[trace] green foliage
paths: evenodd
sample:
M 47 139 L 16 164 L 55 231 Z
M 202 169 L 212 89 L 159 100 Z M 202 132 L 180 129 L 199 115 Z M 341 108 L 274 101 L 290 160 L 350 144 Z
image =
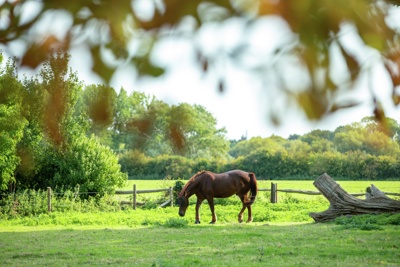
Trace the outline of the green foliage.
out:
M 100 144 L 97 137 L 93 136 L 88 137 L 84 135 L 88 128 L 88 118 L 97 125 L 109 126 L 113 119 L 114 90 L 108 87 L 100 86 L 87 89 L 86 102 L 89 106 L 89 110 L 83 110 L 81 106 L 77 105 L 79 96 L 84 96 L 76 74 L 71 72 L 68 67 L 69 54 L 58 52 L 51 55 L 40 70 L 40 78 L 25 79 L 23 83 L 17 80 L 15 64 L 11 60 L 7 63 L 5 69 L 1 69 L 0 84 L 0 129 L 1 133 L 0 180 L 0 191 L 15 183 L 19 189 L 43 189 L 49 186 L 56 188 L 72 189 L 79 184 L 82 191 L 100 195 L 113 193 L 116 187 L 122 187 L 127 176 L 121 172 L 117 156 L 107 147 Z M 111 107 L 105 110 L 104 115 L 101 111 L 104 103 L 108 103 Z
M 400 213 L 393 214 L 389 213 L 384 213 L 379 215 L 371 214 L 352 216 L 342 216 L 335 219 L 335 223 L 338 225 L 341 225 L 341 228 L 346 229 L 350 229 L 355 228 L 363 230 L 382 230 L 384 225 L 400 225 Z
M 17 72 L 14 60 L 8 60 L 4 69 L 0 69 L 0 191 L 5 189 L 13 183 L 15 183 L 15 172 L 21 160 L 17 152 L 17 147 L 23 136 L 24 131 L 23 130 L 27 122 L 23 115 L 24 115 L 23 98 L 24 97 L 22 85 L 17 79 Z
M 177 199 L 178 194 L 181 192 L 185 184 L 186 183 L 180 180 L 177 180 L 174 185 L 173 188 L 173 190 L 174 198 Z
M 39 171 L 35 180 L 41 187 L 48 186 L 55 188 L 63 187 L 68 189 L 72 189 L 79 184 L 81 192 L 88 192 L 89 195 L 98 194 L 101 196 L 105 194 L 109 194 L 113 193 L 116 187 L 122 187 L 127 178 L 126 174 L 122 173 L 116 155 L 107 147 L 100 144 L 94 136 L 90 137 L 82 136 L 70 144 L 69 150 L 65 151 L 58 151 L 50 147 L 47 152 L 47 156 L 41 164 Z
M 34 190 L 28 189 L 18 193 L 5 195 L 0 198 L 0 219 L 4 220 L 19 219 L 26 217 L 33 219 L 26 222 L 30 225 L 38 225 L 40 221 L 45 221 L 46 216 L 50 216 L 45 224 L 52 223 L 57 223 L 56 218 L 56 213 L 75 212 L 113 212 L 121 210 L 119 203 L 114 199 L 108 195 L 104 195 L 102 198 L 96 197 L 90 197 L 86 199 L 79 198 L 79 191 L 61 190 L 52 193 L 52 214 L 48 215 L 47 191 L 41 190 Z
M 184 219 L 176 218 L 170 218 L 163 224 L 162 225 L 169 228 L 181 228 L 188 227 L 188 221 Z

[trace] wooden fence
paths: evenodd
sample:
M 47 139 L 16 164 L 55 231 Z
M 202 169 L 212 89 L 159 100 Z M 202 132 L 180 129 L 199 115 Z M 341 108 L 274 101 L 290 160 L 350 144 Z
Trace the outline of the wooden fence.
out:
M 136 186 L 134 183 L 133 188 L 133 190 L 119 190 L 115 192 L 115 194 L 120 195 L 125 195 L 127 194 L 132 195 L 133 202 L 127 201 L 121 201 L 121 204 L 125 204 L 132 205 L 133 209 L 136 209 L 137 205 L 141 205 L 145 203 L 137 202 L 137 195 L 140 194 L 150 193 L 165 192 L 169 192 L 169 199 L 164 202 L 159 206 L 162 207 L 166 207 L 169 203 L 172 208 L 173 206 L 173 188 L 171 187 L 162 189 L 136 190 Z M 53 193 L 51 187 L 47 187 L 47 200 L 48 212 L 52 212 L 52 197 Z
M 164 207 L 169 204 L 172 208 L 173 206 L 173 189 L 174 188 L 170 187 L 166 189 L 155 189 L 141 190 L 137 190 L 136 185 L 135 183 L 133 186 L 133 190 L 129 190 L 125 191 L 121 190 L 115 192 L 115 194 L 121 195 L 126 194 L 132 195 L 133 202 L 122 201 L 121 204 L 132 204 L 133 209 L 136 209 L 137 205 L 142 203 L 137 202 L 137 195 L 140 194 L 150 193 L 165 192 L 169 192 L 169 199 L 160 205 L 160 207 Z
M 270 199 L 271 203 L 277 203 L 278 201 L 278 192 L 290 193 L 294 193 L 310 195 L 322 195 L 322 193 L 318 191 L 299 190 L 289 189 L 278 189 L 278 184 L 276 183 L 271 182 L 271 189 L 260 189 L 257 191 L 270 191 L 271 193 Z M 383 192 L 385 195 L 400 196 L 400 193 L 397 193 Z M 366 194 L 364 193 L 352 193 L 349 195 L 356 196 L 363 196 Z
M 141 205 L 145 203 L 137 202 L 137 195 L 142 194 L 162 192 L 169 192 L 169 199 L 164 202 L 165 203 L 160 204 L 160 207 L 164 207 L 169 204 L 173 208 L 173 189 L 172 187 L 161 189 L 157 189 L 137 190 L 135 183 L 133 186 L 133 190 L 119 190 L 115 192 L 115 194 L 122 195 L 127 194 L 132 196 L 132 202 L 128 201 L 121 201 L 121 204 L 125 204 L 132 205 L 133 209 L 137 209 L 137 205 Z M 263 188 L 258 189 L 258 191 L 270 191 L 271 193 L 270 199 L 271 203 L 278 203 L 278 192 L 289 193 L 293 193 L 311 195 L 323 195 L 318 191 L 299 190 L 291 189 L 278 189 L 278 184 L 271 182 L 271 189 Z M 52 190 L 49 186 L 47 189 L 47 195 L 48 211 L 51 212 L 52 208 L 52 202 L 51 204 L 52 194 Z M 382 192 L 387 195 L 400 196 L 400 193 L 396 193 Z M 350 195 L 357 196 L 362 196 L 366 193 L 353 193 Z

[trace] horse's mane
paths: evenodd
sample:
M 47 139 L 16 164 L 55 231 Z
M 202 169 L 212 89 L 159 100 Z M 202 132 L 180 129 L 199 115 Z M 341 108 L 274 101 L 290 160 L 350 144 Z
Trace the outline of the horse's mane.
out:
M 179 192 L 179 196 L 182 196 L 186 191 L 189 186 L 195 181 L 197 177 L 206 172 L 206 171 L 202 170 L 204 171 L 199 171 L 199 172 L 192 176 L 182 189 L 180 193 Z

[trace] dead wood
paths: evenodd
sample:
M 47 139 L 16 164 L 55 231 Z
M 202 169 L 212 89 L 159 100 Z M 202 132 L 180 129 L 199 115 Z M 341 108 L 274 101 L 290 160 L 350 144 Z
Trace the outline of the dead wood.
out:
M 349 215 L 372 214 L 400 212 L 400 202 L 392 199 L 388 197 L 376 187 L 373 185 L 367 188 L 366 199 L 364 200 L 356 198 L 348 193 L 326 173 L 316 179 L 313 184 L 324 196 L 330 202 L 330 206 L 327 211 L 309 213 L 315 222 L 325 222 L 330 221 L 342 215 Z

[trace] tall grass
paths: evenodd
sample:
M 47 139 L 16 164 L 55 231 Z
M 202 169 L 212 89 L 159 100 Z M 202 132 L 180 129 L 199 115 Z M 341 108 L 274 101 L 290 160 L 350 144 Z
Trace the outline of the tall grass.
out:
M 32 190 L 26 190 L 21 192 L 12 194 L 4 195 L 0 199 L 0 219 L 5 219 L 20 218 L 26 216 L 36 216 L 48 213 L 47 195 L 47 191 L 39 190 L 38 191 Z M 61 193 L 52 194 L 52 212 L 93 212 L 97 211 L 104 212 L 117 211 L 122 209 L 118 201 L 112 196 L 106 195 L 101 198 L 91 197 L 84 199 L 79 198 L 76 192 L 68 190 Z

